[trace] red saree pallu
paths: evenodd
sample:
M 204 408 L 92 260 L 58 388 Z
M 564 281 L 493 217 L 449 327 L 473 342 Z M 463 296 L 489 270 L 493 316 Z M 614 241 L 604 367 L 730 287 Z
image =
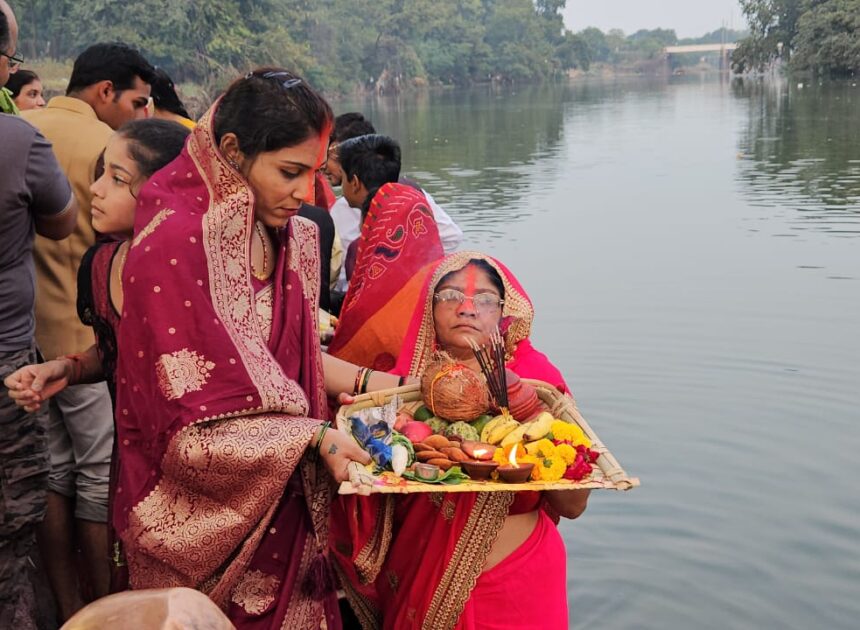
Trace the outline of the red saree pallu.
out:
M 333 514 L 343 515 L 332 519 L 332 551 L 342 575 L 350 578 L 344 589 L 366 628 L 379 624 L 385 628 L 545 628 L 566 627 L 567 610 L 564 548 L 546 502 L 532 496 L 518 502 L 541 508 L 538 525 L 526 543 L 485 574 L 482 568 L 509 514 L 523 511 L 515 503 L 513 493 L 442 493 L 398 496 L 338 497 Z M 474 259 L 486 261 L 501 277 L 505 290 L 501 327 L 506 342 L 507 366 L 523 377 L 544 380 L 567 392 L 567 387 L 559 371 L 529 341 L 534 312 L 530 299 L 512 273 L 497 260 L 476 252 L 458 252 L 439 261 L 425 281 L 394 373 L 421 375 L 437 350 L 433 310 L 433 292 L 442 277 L 461 269 Z M 502 613 L 513 606 L 502 599 L 514 597 L 521 603 L 506 622 Z M 506 567 L 515 574 L 522 571 L 525 579 L 505 577 L 499 584 Z M 534 593 L 540 588 L 540 597 L 520 597 Z M 494 616 L 484 623 L 489 610 Z
M 276 267 L 270 288 L 256 292 L 250 272 L 250 244 L 254 229 L 254 199 L 246 180 L 222 158 L 214 143 L 211 128 L 214 106 L 196 128 L 179 157 L 152 177 L 140 194 L 134 236 L 123 274 L 124 307 L 118 333 L 117 396 L 116 412 L 119 461 L 113 520 L 126 550 L 131 588 L 186 586 L 201 590 L 223 608 L 238 628 L 333 627 L 340 623 L 325 554 L 331 482 L 317 457 L 305 452 L 326 410 L 317 322 L 319 256 L 316 226 L 296 216 L 278 234 Z
M 370 209 L 363 222 L 355 267 L 340 315 L 340 322 L 328 351 L 333 356 L 378 370 L 389 371 L 395 366 L 409 322 L 429 270 L 444 254 L 435 220 L 423 193 L 413 187 L 397 183 L 389 183 L 381 187 L 372 200 Z

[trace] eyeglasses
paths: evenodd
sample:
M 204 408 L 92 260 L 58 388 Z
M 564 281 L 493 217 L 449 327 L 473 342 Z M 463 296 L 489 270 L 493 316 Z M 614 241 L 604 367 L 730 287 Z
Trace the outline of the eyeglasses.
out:
M 5 52 L 0 51 L 0 56 L 6 56 L 10 61 L 9 66 L 10 70 L 16 70 L 19 66 L 23 64 L 25 60 L 22 56 L 15 54 L 16 55 L 11 55 Z
M 504 301 L 496 295 L 492 293 L 479 293 L 473 296 L 468 296 L 456 289 L 444 289 L 434 294 L 434 299 L 437 303 L 449 306 L 458 306 L 463 304 L 466 300 L 470 300 L 477 311 L 485 312 L 489 312 L 497 309 L 503 305 Z

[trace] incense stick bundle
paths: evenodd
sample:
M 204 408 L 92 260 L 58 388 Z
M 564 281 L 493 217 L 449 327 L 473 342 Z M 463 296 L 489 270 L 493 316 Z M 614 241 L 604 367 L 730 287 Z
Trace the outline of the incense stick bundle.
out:
M 484 345 L 480 346 L 472 340 L 468 339 L 469 343 L 487 382 L 488 388 L 496 403 L 504 413 L 508 414 L 508 396 L 505 363 L 505 356 L 504 343 L 498 330 L 491 335 L 489 347 Z

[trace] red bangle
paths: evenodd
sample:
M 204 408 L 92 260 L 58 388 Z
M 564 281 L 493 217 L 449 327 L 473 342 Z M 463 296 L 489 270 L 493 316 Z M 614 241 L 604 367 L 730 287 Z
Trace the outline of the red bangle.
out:
M 357 395 L 361 393 L 360 390 L 364 374 L 368 369 L 363 367 L 358 369 L 356 376 L 355 382 L 354 384 L 353 395 Z

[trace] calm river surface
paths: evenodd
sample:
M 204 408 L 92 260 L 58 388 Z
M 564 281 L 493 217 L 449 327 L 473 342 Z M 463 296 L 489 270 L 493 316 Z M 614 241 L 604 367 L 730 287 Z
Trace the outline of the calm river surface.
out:
M 466 245 L 498 255 L 519 276 L 536 305 L 535 343 L 560 366 L 590 422 L 630 474 L 641 477 L 642 487 L 625 494 L 595 492 L 583 518 L 560 524 L 567 549 L 572 628 L 855 628 L 860 618 L 860 214 L 860 87 L 849 83 L 827 86 L 689 79 L 678 81 L 575 83 L 563 86 L 456 92 L 338 104 L 339 113 L 360 106 L 382 131 L 402 140 L 405 171 L 419 180 L 466 230 Z

